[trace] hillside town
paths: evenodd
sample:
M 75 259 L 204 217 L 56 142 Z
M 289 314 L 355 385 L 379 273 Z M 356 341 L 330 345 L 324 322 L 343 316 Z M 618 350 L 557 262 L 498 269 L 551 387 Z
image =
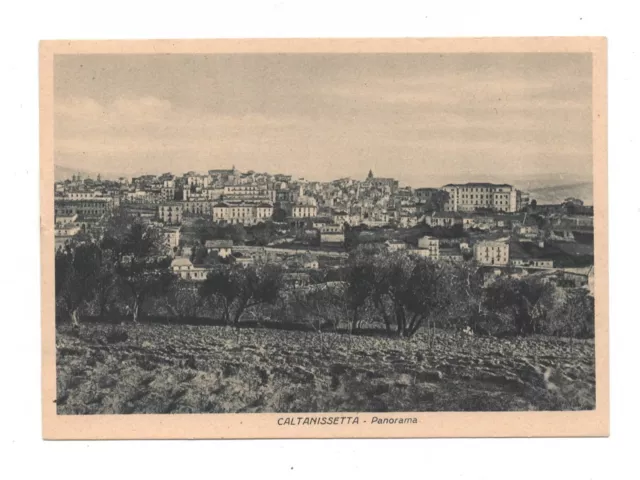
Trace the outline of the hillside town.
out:
M 361 180 L 342 178 L 327 182 L 312 181 L 290 175 L 240 171 L 234 167 L 177 175 L 169 173 L 108 180 L 78 176 L 55 183 L 55 250 L 71 244 L 72 239 L 84 236 L 99 240 L 110 218 L 118 212 L 125 212 L 162 233 L 172 272 L 185 281 L 202 282 L 219 263 L 247 265 L 260 261 L 280 262 L 287 270 L 288 284 L 293 288 L 311 284 L 314 270 L 338 268 L 355 245 L 374 244 L 391 252 L 402 250 L 415 255 L 445 262 L 473 262 L 482 269 L 487 280 L 500 276 L 536 276 L 552 281 L 561 287 L 584 287 L 593 294 L 594 262 L 593 209 L 574 197 L 553 205 L 538 204 L 528 193 L 507 184 L 479 183 L 452 183 L 437 187 L 404 187 L 396 179 L 378 177 L 371 171 Z

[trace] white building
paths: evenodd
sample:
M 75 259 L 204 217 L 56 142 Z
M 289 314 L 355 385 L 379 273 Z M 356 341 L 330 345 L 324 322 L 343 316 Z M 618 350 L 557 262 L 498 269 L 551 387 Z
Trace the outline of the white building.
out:
M 436 259 L 439 258 L 440 253 L 439 242 L 438 238 L 428 236 L 424 236 L 418 240 L 418 248 L 417 253 L 423 256 Z
M 517 211 L 518 204 L 517 199 L 517 191 L 512 185 L 504 184 L 478 183 L 467 183 L 465 184 L 448 184 L 441 188 L 448 193 L 449 197 L 444 206 L 445 211 L 456 212 L 469 212 L 478 209 L 492 209 L 498 211 L 509 212 L 513 212 Z
M 483 241 L 475 244 L 473 247 L 474 260 L 481 265 L 490 265 L 503 266 L 509 264 L 509 246 L 507 242 L 491 241 Z

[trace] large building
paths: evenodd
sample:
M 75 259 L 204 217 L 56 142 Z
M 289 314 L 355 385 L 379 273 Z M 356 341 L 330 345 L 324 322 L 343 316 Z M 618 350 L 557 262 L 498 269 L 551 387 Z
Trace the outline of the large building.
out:
M 227 222 L 232 224 L 253 225 L 261 222 L 265 222 L 273 217 L 273 205 L 266 203 L 233 203 L 221 202 L 214 205 L 212 209 L 212 219 L 217 222 Z
M 476 262 L 482 265 L 506 266 L 509 262 L 509 246 L 507 242 L 493 241 L 483 241 L 476 243 L 473 247 L 473 257 Z
M 75 214 L 82 216 L 101 217 L 101 216 L 110 212 L 114 206 L 114 202 L 113 198 L 107 197 L 95 197 L 97 198 L 75 200 L 65 199 L 64 198 L 55 200 L 54 208 L 56 217 L 59 216 L 71 216 Z
M 506 184 L 476 183 L 468 183 L 464 184 L 448 184 L 441 188 L 450 195 L 444 206 L 444 210 L 452 212 L 470 212 L 479 209 L 491 209 L 496 211 L 509 212 L 513 212 L 517 211 L 517 191 L 513 186 Z

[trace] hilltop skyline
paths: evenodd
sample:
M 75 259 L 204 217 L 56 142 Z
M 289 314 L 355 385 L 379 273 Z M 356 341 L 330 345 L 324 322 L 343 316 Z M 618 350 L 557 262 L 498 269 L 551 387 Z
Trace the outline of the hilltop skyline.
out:
M 169 171 L 204 171 L 234 164 L 241 170 L 281 172 L 322 182 L 341 177 L 362 178 L 370 168 L 380 177 L 393 177 L 410 186 L 437 186 L 440 182 L 495 179 L 503 181 L 546 175 L 560 185 L 591 180 L 591 56 L 583 54 L 352 54 L 130 55 L 59 56 L 55 62 L 55 164 L 73 169 L 131 176 Z

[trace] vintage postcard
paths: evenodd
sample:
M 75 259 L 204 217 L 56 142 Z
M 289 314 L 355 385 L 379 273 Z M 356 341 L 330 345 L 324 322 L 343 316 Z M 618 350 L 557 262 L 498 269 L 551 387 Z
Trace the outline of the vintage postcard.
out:
M 608 436 L 609 428 L 606 38 L 566 38 L 49 41 L 41 42 L 41 199 L 43 436 L 47 439 L 304 438 Z

